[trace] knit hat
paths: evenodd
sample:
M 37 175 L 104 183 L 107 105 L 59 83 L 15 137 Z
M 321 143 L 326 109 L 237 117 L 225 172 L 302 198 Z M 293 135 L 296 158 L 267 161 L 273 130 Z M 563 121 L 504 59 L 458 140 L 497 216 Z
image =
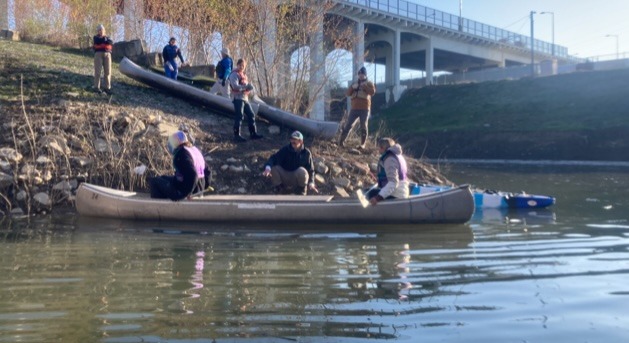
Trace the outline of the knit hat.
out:
M 229 48 L 225 47 L 221 50 L 222 55 L 223 54 L 229 56 L 230 53 Z
M 171 37 L 169 40 L 169 42 L 174 41 L 176 41 L 176 38 L 175 37 Z
M 170 136 L 169 135 L 167 146 L 169 153 L 173 154 L 175 149 L 177 148 L 188 141 L 187 137 L 185 133 L 181 131 L 177 131 Z
M 358 74 L 368 75 L 367 74 L 367 72 L 365 67 L 364 66 L 360 68 L 358 72 Z
M 105 28 L 103 24 L 99 24 L 97 27 L 97 31 L 100 30 L 104 30 Z
M 291 135 L 290 137 L 291 139 L 295 139 L 303 141 L 303 137 L 302 133 L 298 131 L 294 131 Z

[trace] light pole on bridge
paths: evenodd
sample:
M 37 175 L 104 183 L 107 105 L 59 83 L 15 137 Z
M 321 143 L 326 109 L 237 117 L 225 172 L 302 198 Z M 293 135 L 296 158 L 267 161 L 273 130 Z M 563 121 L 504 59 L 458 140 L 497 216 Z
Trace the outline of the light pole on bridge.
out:
M 548 11 L 543 11 L 545 12 L 541 12 L 540 15 L 546 14 L 550 14 L 551 15 L 552 35 L 552 43 L 551 50 L 552 48 L 552 53 L 553 59 L 555 56 L 555 31 L 554 16 L 554 12 Z
M 616 59 L 619 59 L 619 35 L 617 34 L 608 34 L 604 37 L 614 37 L 616 41 Z
M 534 77 L 535 75 L 535 65 L 534 56 L 535 52 L 534 35 L 534 17 L 535 11 L 531 11 L 530 14 L 530 28 L 531 34 L 530 32 L 531 39 L 531 43 L 530 41 L 531 47 L 531 76 Z

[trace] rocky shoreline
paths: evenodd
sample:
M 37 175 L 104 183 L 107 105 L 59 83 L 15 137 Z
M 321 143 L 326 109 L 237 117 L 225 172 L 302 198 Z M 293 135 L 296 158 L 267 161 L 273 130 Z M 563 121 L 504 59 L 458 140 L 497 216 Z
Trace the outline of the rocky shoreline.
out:
M 88 56 L 68 53 L 53 47 L 20 42 L 0 41 L 0 46 L 7 54 L 0 62 L 0 108 L 3 120 L 0 131 L 0 214 L 17 216 L 49 213 L 73 208 L 75 191 L 82 181 L 115 188 L 142 192 L 147 190 L 147 177 L 173 173 L 169 154 L 166 149 L 166 136 L 184 124 L 190 129 L 213 172 L 212 186 L 217 194 L 271 194 L 270 181 L 260 176 L 267 158 L 287 142 L 291 129 L 259 120 L 259 131 L 266 137 L 261 140 L 233 143 L 230 117 L 215 113 L 210 109 L 178 99 L 140 84 L 120 74 L 115 66 L 113 73 L 113 96 L 91 92 L 92 59 Z M 334 143 L 306 136 L 305 143 L 315 155 L 317 174 L 316 184 L 321 194 L 349 197 L 355 189 L 372 184 L 377 152 L 373 144 L 379 133 L 372 133 L 367 149 L 360 151 L 349 148 L 340 148 Z M 418 182 L 449 183 L 432 165 L 409 156 L 411 179 Z M 357 137 L 349 137 L 348 146 L 358 146 Z

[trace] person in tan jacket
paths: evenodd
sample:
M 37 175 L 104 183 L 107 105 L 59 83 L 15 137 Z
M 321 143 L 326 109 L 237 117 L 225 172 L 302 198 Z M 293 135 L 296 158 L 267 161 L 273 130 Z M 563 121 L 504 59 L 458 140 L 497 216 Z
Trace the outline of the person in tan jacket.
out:
M 368 134 L 368 121 L 370 113 L 371 101 L 371 97 L 375 94 L 376 90 L 374 83 L 367 79 L 366 67 L 361 67 L 358 72 L 358 76 L 357 81 L 350 86 L 346 92 L 346 95 L 351 98 L 351 107 L 348 119 L 343 128 L 340 138 L 339 144 L 342 148 L 348 135 L 356 120 L 360 118 L 360 128 L 361 142 L 358 148 L 364 150 Z

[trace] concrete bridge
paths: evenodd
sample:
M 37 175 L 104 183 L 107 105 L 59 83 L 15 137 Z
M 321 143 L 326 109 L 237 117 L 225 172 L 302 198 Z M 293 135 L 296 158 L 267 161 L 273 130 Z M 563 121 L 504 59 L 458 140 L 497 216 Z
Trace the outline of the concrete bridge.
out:
M 431 85 L 435 71 L 459 73 L 494 67 L 502 68 L 511 66 L 553 61 L 553 65 L 574 61 L 568 54 L 567 48 L 498 28 L 403 0 L 333 0 L 325 20 L 338 20 L 346 27 L 352 27 L 357 38 L 352 48 L 354 74 L 367 61 L 385 66 L 385 80 L 387 100 L 397 101 L 406 87 L 400 84 L 400 68 L 426 72 L 426 83 Z M 121 0 L 119 11 L 124 17 L 124 40 L 144 39 L 144 0 Z M 311 65 L 324 65 L 326 56 L 335 46 L 330 42 L 325 42 L 328 35 L 324 31 L 325 23 L 320 23 L 310 39 L 310 51 Z M 310 116 L 315 119 L 324 119 L 325 107 L 325 96 L 320 92 L 310 100 L 314 103 Z M 320 88 L 323 80 L 320 74 L 311 70 L 311 89 Z M 0 0 L 1 27 L 7 20 L 4 14 L 8 0 Z

